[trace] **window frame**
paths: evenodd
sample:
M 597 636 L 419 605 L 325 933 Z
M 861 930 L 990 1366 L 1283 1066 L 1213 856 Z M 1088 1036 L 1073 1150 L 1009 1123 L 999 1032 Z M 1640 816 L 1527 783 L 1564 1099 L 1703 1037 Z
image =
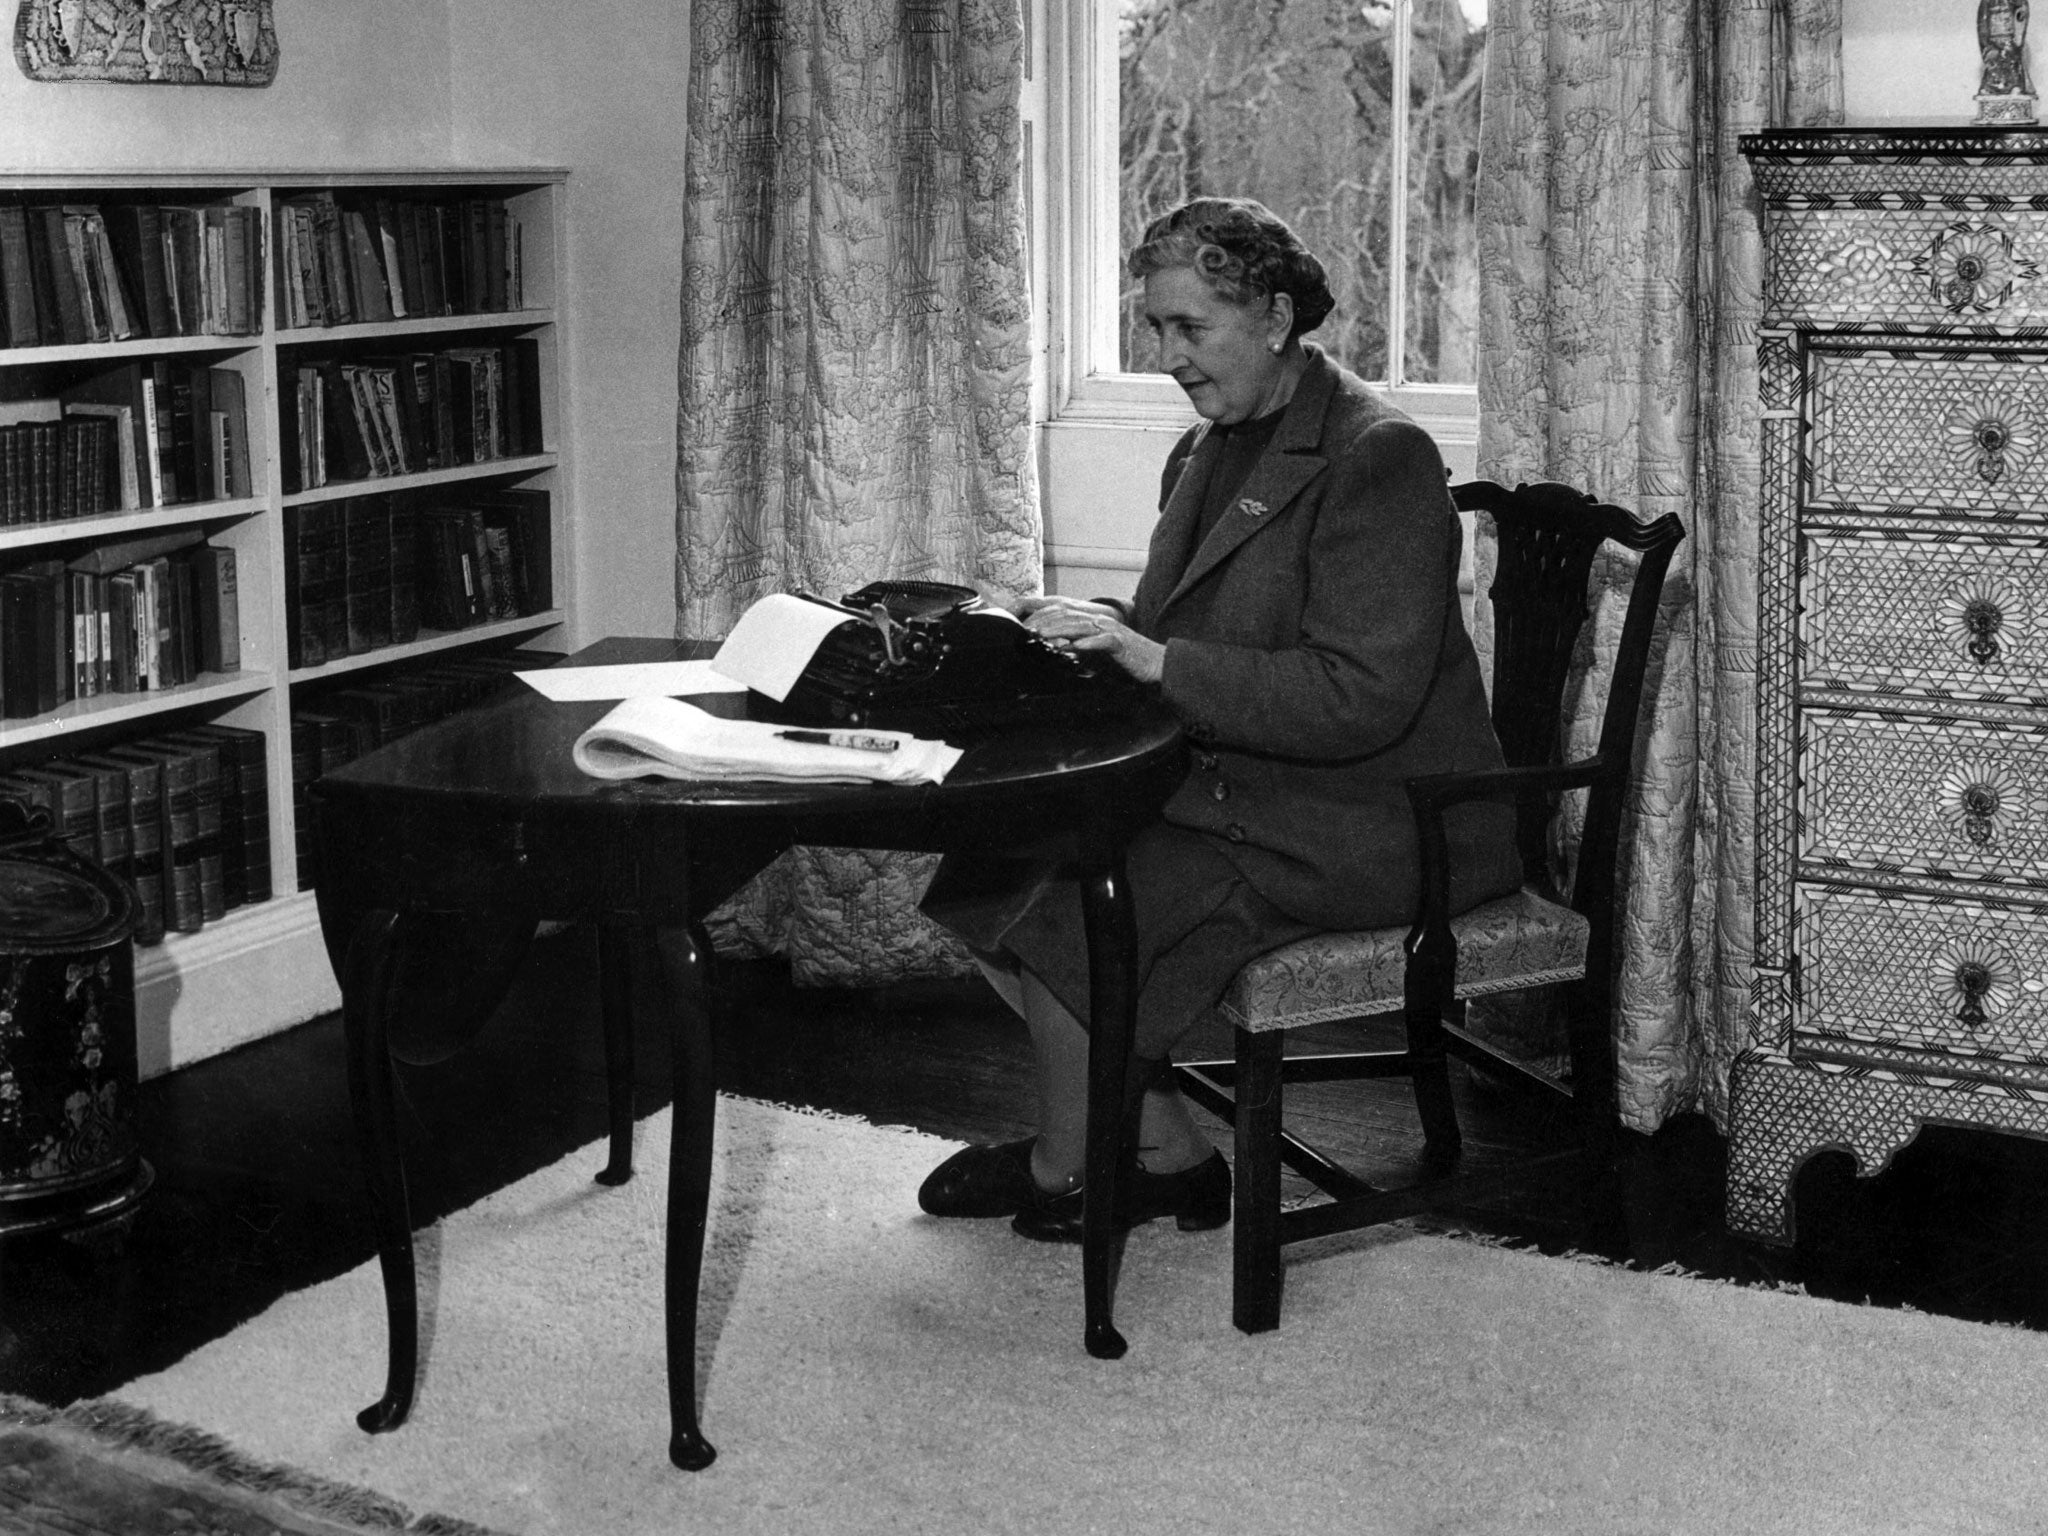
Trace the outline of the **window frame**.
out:
M 1055 194 L 1042 200 L 1047 258 L 1046 417 L 1052 424 L 1149 426 L 1184 425 L 1196 419 L 1181 390 L 1164 376 L 1126 373 L 1102 363 L 1117 356 L 1120 184 L 1118 30 L 1113 0 L 1043 0 L 1047 67 L 1040 97 L 1026 112 L 1045 121 L 1046 172 Z M 1433 434 L 1445 449 L 1472 449 L 1478 440 L 1477 385 L 1412 384 L 1400 377 L 1400 347 L 1391 347 L 1394 378 L 1375 382 L 1383 395 Z M 1397 337 L 1405 316 L 1407 198 L 1394 202 L 1390 304 Z M 1407 77 L 1414 0 L 1390 0 L 1398 8 L 1393 37 L 1397 90 Z M 1405 161 L 1409 132 L 1406 114 L 1400 114 L 1393 133 L 1397 164 Z

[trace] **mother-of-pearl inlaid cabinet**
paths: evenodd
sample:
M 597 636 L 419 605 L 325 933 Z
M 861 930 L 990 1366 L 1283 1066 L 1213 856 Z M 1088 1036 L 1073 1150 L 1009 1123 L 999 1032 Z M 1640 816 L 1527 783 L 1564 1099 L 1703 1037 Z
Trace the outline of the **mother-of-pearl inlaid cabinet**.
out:
M 1743 139 L 1761 196 L 1766 248 L 1761 363 L 1763 465 L 1759 573 L 1753 1024 L 1731 1078 L 1728 1219 L 1733 1230 L 1774 1243 L 1792 1239 L 1791 1181 L 1817 1149 L 1844 1148 L 1872 1175 L 1930 1122 L 2048 1137 L 2048 134 L 2028 129 L 1774 131 Z

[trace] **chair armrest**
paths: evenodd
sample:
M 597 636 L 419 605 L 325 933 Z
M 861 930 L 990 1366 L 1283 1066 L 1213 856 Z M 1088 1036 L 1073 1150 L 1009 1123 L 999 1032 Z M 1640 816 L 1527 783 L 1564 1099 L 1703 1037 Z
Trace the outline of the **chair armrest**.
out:
M 1445 813 L 1451 806 L 1483 800 L 1515 803 L 1530 795 L 1552 793 L 1599 784 L 1625 771 L 1626 763 L 1604 752 L 1562 764 L 1494 769 L 1413 777 L 1405 782 L 1417 831 L 1420 881 L 1416 914 L 1406 946 L 1411 956 L 1426 948 L 1436 951 L 1444 964 L 1455 965 L 1455 948 L 1450 932 L 1449 895 L 1450 873 Z
M 1590 785 L 1614 773 L 1618 766 L 1607 754 L 1599 753 L 1564 764 L 1482 770 L 1412 777 L 1404 783 L 1417 820 L 1418 832 L 1432 819 L 1440 824 L 1443 811 L 1452 805 L 1479 800 L 1512 802 L 1534 793 L 1554 793 Z

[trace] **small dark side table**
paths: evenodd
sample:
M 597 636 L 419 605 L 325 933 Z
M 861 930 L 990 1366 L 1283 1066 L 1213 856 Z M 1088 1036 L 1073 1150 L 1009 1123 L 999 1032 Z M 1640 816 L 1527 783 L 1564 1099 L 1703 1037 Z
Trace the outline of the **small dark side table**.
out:
M 1081 875 L 1091 968 L 1092 1039 L 1083 1256 L 1085 1346 L 1093 1356 L 1116 1359 L 1127 1347 L 1111 1322 L 1120 1118 L 1135 1009 L 1134 932 L 1123 857 L 1130 837 L 1154 818 L 1185 770 L 1185 743 L 1169 713 L 1149 706 L 1131 717 L 1016 728 L 972 745 L 942 786 L 594 780 L 574 767 L 571 746 L 612 704 L 555 703 L 527 689 L 428 727 L 327 774 L 313 786 L 321 861 L 318 904 L 325 941 L 342 985 L 352 1107 L 376 1228 L 390 1329 L 385 1393 L 357 1419 L 372 1434 L 402 1425 L 413 1403 L 418 1347 L 416 1276 L 391 1064 L 445 1061 L 473 1037 L 503 996 L 540 920 L 594 921 L 599 927 L 600 1000 L 607 1055 L 610 1158 L 598 1181 L 619 1184 L 631 1176 L 632 1088 L 629 957 L 644 936 L 659 954 L 675 1031 L 673 1136 L 668 1179 L 665 1302 L 672 1462 L 695 1471 L 716 1456 L 696 1421 L 696 1320 L 715 1108 L 703 917 L 787 848 L 798 844 L 1061 859 Z M 705 647 L 657 639 L 607 639 L 574 655 L 572 665 L 644 662 L 707 654 Z M 697 698 L 708 709 L 738 713 L 742 695 Z

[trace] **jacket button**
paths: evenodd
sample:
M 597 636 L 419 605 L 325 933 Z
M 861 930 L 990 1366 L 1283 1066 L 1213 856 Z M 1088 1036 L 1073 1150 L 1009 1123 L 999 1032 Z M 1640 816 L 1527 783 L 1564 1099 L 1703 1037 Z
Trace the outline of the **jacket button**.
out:
M 1230 789 L 1228 783 L 1219 779 L 1211 784 L 1211 793 L 1213 798 L 1220 802 L 1227 799 L 1230 793 Z
M 1240 843 L 1244 842 L 1246 837 L 1245 830 L 1241 824 L 1231 823 L 1225 829 L 1227 838 L 1233 842 Z

